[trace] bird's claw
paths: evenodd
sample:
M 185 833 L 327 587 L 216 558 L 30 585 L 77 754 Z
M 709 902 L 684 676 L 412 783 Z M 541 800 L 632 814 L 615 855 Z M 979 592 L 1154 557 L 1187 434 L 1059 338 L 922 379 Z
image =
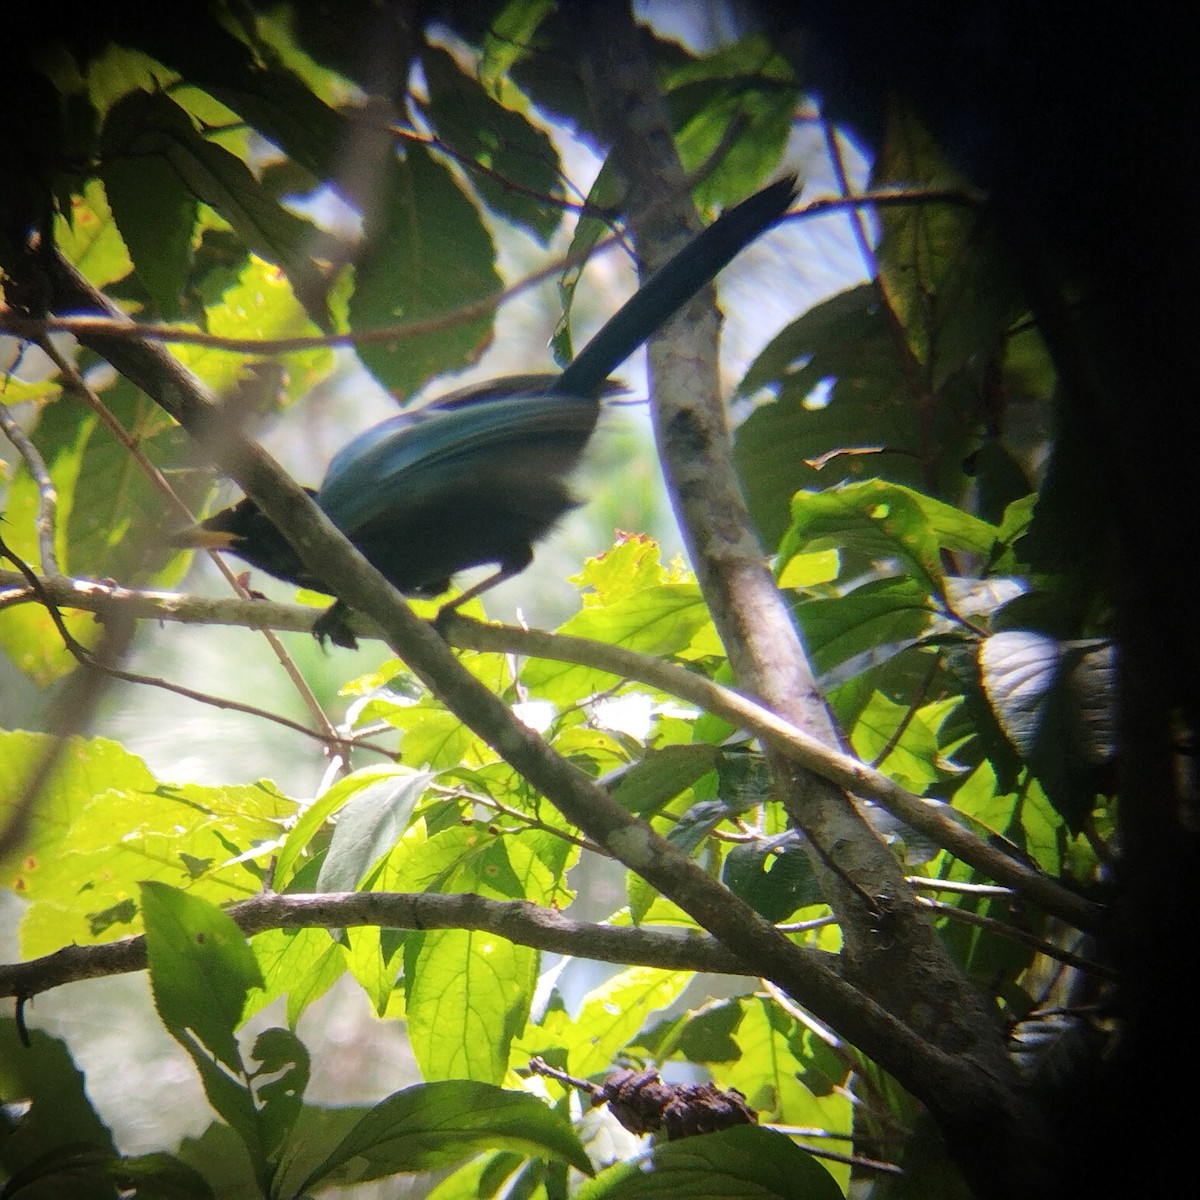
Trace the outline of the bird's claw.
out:
M 323 649 L 327 640 L 338 646 L 353 650 L 358 648 L 357 639 L 347 623 L 345 607 L 339 600 L 316 619 L 312 627 L 312 633 Z

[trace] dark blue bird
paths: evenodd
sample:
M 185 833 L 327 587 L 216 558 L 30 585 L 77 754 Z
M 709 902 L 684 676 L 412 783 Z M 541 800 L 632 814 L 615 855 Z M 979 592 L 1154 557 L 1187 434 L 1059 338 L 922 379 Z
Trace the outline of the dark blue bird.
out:
M 525 569 L 532 560 L 533 547 L 576 503 L 567 483 L 596 425 L 602 396 L 615 389 L 608 376 L 748 244 L 782 217 L 795 196 L 795 180 L 788 178 L 771 185 L 726 212 L 650 277 L 559 375 L 513 375 L 446 395 L 430 405 L 392 417 L 365 431 L 335 455 L 314 501 L 399 592 L 429 598 L 447 591 L 456 572 L 477 565 L 496 563 L 497 571 L 453 601 L 454 606 Z M 274 577 L 336 596 L 336 583 L 306 569 L 289 543 L 249 497 L 180 535 L 175 544 L 228 550 Z M 315 625 L 314 632 L 341 645 L 354 645 L 340 600 Z

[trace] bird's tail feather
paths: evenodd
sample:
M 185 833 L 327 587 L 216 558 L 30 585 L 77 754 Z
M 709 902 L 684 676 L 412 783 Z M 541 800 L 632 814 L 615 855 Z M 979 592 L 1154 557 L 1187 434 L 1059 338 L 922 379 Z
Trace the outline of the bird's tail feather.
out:
M 657 270 L 597 333 L 565 369 L 553 389 L 563 395 L 591 397 L 610 374 L 743 249 L 782 217 L 796 196 L 796 177 L 790 176 L 773 183 L 727 211 Z

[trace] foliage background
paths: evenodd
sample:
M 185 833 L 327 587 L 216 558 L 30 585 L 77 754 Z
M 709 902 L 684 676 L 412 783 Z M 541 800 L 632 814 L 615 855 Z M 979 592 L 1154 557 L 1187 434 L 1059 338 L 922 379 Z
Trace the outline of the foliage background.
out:
M 1048 1096 L 1074 1095 L 1114 1031 L 1104 1004 L 1114 946 L 1098 943 L 1114 841 L 1118 733 L 1113 714 L 1121 525 L 1084 452 L 1062 341 L 1044 342 L 1057 310 L 1030 280 L 1074 301 L 1087 276 L 1032 270 L 944 122 L 892 97 L 866 120 L 816 71 L 830 110 L 877 149 L 869 167 L 804 94 L 782 31 L 744 35 L 718 6 L 724 36 L 687 50 L 664 36 L 643 41 L 700 206 L 727 207 L 788 165 L 834 210 L 770 234 L 720 280 L 741 487 L 845 747 L 910 793 L 948 804 L 965 843 L 866 808 L 854 858 L 831 868 L 824 817 L 797 817 L 778 760 L 654 686 L 613 686 L 604 670 L 463 649 L 466 668 L 544 730 L 553 747 L 612 791 L 761 918 L 797 922 L 796 944 L 840 956 L 839 976 L 929 1042 L 927 1061 L 910 1064 L 856 1003 L 807 1002 L 848 1039 L 836 1051 L 777 992 L 753 987 L 703 1006 L 686 972 L 632 966 L 607 983 L 581 971 L 526 1025 L 538 975 L 537 951 L 489 932 L 259 931 L 253 958 L 203 904 L 255 896 L 270 859 L 275 888 L 520 898 L 639 926 L 692 924 L 643 879 L 610 868 L 585 887 L 569 823 L 385 653 L 323 656 L 303 633 L 287 643 L 319 706 L 400 745 L 404 769 L 365 769 L 326 790 L 316 751 L 279 728 L 146 695 L 139 684 L 93 689 L 82 724 L 117 741 L 73 742 L 12 861 L 12 884 L 28 906 L 8 959 L 103 942 L 147 924 L 159 1028 L 114 1030 L 123 1067 L 182 1044 L 224 1126 L 211 1128 L 196 1095 L 183 1161 L 204 1165 L 209 1139 L 240 1138 L 254 1178 L 207 1184 L 289 1194 L 305 1127 L 324 1101 L 372 1101 L 409 1078 L 519 1086 L 513 1070 L 539 1051 L 596 1078 L 616 1060 L 683 1064 L 746 1096 L 777 1124 L 850 1132 L 852 1086 L 856 1148 L 896 1135 L 914 1186 L 953 1188 L 1002 1189 L 953 1089 L 939 1097 L 940 1002 L 1006 1099 L 992 1110 L 1018 1146 L 1032 1124 L 1048 1129 L 1030 1158 L 1046 1183 L 1091 1156 L 1062 1151 L 1076 1114 Z M 453 6 L 428 25 L 396 5 L 389 63 L 419 62 L 416 85 L 366 69 L 314 8 L 225 10 L 184 27 L 117 4 L 98 26 L 34 27 L 36 55 L 10 54 L 3 75 L 26 115 L 5 140 L 4 263 L 10 332 L 43 315 L 25 236 L 31 227 L 138 319 L 244 338 L 359 332 L 468 307 L 551 256 L 601 237 L 603 220 L 562 229 L 560 175 L 598 202 L 612 199 L 621 162 L 599 157 L 605 132 L 554 68 L 576 55 L 575 6 Z M 530 366 L 530 345 L 569 352 L 633 284 L 611 256 L 510 306 L 416 337 L 235 358 L 204 344 L 171 349 L 300 479 L 314 480 L 334 448 L 404 398 Z M 163 542 L 172 517 L 100 424 L 110 412 L 193 506 L 213 501 L 212 478 L 175 422 L 100 360 L 84 332 L 78 368 L 100 399 L 88 407 L 67 366 L 15 348 L 2 400 L 33 437 L 58 492 L 54 547 L 64 574 L 156 589 L 181 583 L 186 563 Z M 605 431 L 580 489 L 599 496 L 487 610 L 551 626 L 583 598 L 564 628 L 727 679 L 702 541 L 688 533 L 706 594 L 681 567 L 643 434 Z M 306 718 L 244 633 L 142 630 L 123 664 Z M 58 731 L 81 678 L 40 604 L 2 611 L 6 725 Z M 576 1147 L 536 1119 L 519 1147 L 497 1117 L 491 1147 L 437 1193 L 468 1194 L 480 1172 L 539 1194 L 561 1194 Z M 14 453 L 5 496 L 4 540 L 18 558 L 56 574 L 48 545 L 37 538 L 36 458 Z M 223 951 L 208 967 L 227 989 L 207 1010 L 166 965 L 170 927 L 208 929 Z M 78 1001 L 123 1013 L 140 983 L 76 982 L 30 1007 L 40 1029 L 64 1033 Z M 891 911 L 898 865 L 941 886 L 936 914 Z M 135 1088 L 118 1099 L 120 1165 L 169 1139 L 137 1128 Z M 14 732 L 3 740 L 9 781 L 28 774 L 50 741 Z M 71 1037 L 95 1101 L 118 1070 Z M 261 1029 L 260 1062 L 300 1084 L 310 1108 L 256 1074 L 247 1057 Z M 332 1029 L 339 1078 L 313 1073 L 307 1048 Z M 446 1165 L 371 1146 L 378 1174 Z M 872 217 L 838 204 L 840 191 L 876 188 Z M 66 616 L 75 637 L 95 645 L 100 627 L 84 610 Z M 938 1120 L 948 1148 L 931 1150 L 916 1095 Z M 747 1151 L 732 1140 L 704 1166 L 713 1177 Z M 882 885 L 867 825 L 896 855 Z M 387 132 L 357 88 L 398 106 Z M 366 999 L 391 1022 L 340 1025 Z M 637 537 L 608 548 L 614 528 L 656 533 L 668 553 Z M 156 1195 L 171 1167 L 155 1160 L 138 1185 Z M 859 1190 L 904 1187 L 863 1168 Z M 1060 1053 L 1071 1068 L 1050 1081 L 1044 1065 Z M 1021 896 L 972 889 L 999 879 Z M 1022 1047 L 1051 1042 L 1031 1067 Z

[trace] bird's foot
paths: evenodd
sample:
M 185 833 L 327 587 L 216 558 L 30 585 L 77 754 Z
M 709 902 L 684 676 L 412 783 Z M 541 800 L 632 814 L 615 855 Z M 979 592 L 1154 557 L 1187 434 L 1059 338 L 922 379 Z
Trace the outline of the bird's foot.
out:
M 455 600 L 441 606 L 431 623 L 434 629 L 443 640 L 450 642 L 449 633 L 455 620 L 462 616 L 457 612 L 459 601 Z
M 339 599 L 314 622 L 311 633 L 324 648 L 327 639 L 335 645 L 352 650 L 358 649 L 358 642 L 347 621 L 348 607 Z

